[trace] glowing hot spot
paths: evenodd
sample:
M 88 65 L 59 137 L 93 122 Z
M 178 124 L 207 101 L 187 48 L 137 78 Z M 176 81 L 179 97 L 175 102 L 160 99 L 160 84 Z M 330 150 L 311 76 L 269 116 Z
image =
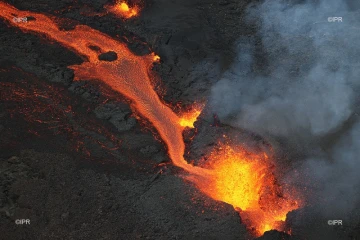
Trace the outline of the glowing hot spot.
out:
M 107 9 L 112 13 L 120 17 L 128 19 L 134 17 L 138 15 L 140 10 L 139 6 L 136 5 L 132 7 L 129 6 L 126 2 L 122 1 L 119 1 L 114 4 L 116 5 L 109 5 L 105 7 Z
M 215 199 L 223 201 L 228 203 L 243 210 L 245 210 L 258 207 L 259 193 L 262 186 L 262 179 L 264 175 L 263 171 L 264 167 L 257 162 L 256 156 L 248 157 L 241 153 L 237 154 L 229 147 L 225 148 L 226 153 L 224 157 L 217 156 L 213 156 L 213 160 L 214 176 L 209 185 L 202 189 L 207 192 L 208 195 Z
M 202 108 L 194 108 L 194 109 L 190 111 L 183 114 L 182 115 L 179 120 L 179 122 L 180 126 L 185 127 L 194 128 L 194 124 L 197 119 L 201 113 L 202 112 Z
M 154 62 L 159 62 L 160 60 L 160 56 L 156 55 L 155 54 L 153 58 Z
M 117 5 L 119 10 L 123 11 L 124 12 L 128 12 L 130 9 L 128 5 L 124 2 L 121 2 L 121 3 Z

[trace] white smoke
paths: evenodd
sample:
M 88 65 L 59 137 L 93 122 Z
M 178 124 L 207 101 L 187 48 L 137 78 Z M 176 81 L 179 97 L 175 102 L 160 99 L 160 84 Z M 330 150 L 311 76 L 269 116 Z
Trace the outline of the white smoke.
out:
M 256 43 L 256 38 L 241 38 L 237 46 L 238 57 L 232 66 L 212 88 L 210 104 L 222 122 L 260 134 L 288 140 L 302 146 L 311 143 L 301 168 L 310 169 L 309 176 L 320 187 L 316 190 L 319 198 L 327 196 L 329 207 L 336 202 L 341 211 L 351 211 L 360 198 L 360 157 L 360 123 L 356 123 L 358 111 L 355 107 L 359 104 L 360 68 L 360 11 L 356 1 L 328 0 L 291 2 L 278 0 L 267 0 L 262 3 L 248 7 L 247 16 L 249 22 L 257 25 L 262 51 Z M 342 22 L 328 22 L 328 17 L 342 17 Z M 259 55 L 267 59 L 259 63 Z M 258 72 L 259 64 L 263 70 Z
M 330 152 L 330 157 L 322 159 L 311 159 L 305 162 L 304 168 L 308 171 L 312 181 L 318 184 L 317 189 L 318 190 L 317 199 L 324 199 L 327 201 L 320 201 L 325 211 L 330 210 L 333 214 L 335 213 L 341 216 L 350 212 L 356 207 L 359 206 L 360 194 L 360 163 L 359 159 L 360 153 L 360 123 L 356 123 L 350 131 L 340 138 L 340 140 Z

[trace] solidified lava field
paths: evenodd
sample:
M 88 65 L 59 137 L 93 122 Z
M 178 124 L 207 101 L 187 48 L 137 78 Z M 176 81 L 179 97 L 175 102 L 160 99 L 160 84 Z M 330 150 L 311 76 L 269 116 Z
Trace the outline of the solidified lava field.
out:
M 126 1 L 94 0 L 26 1 L 0 1 L 0 223 L 1 239 L 275 239 L 360 239 L 360 123 L 359 119 L 360 61 L 360 4 L 356 1 L 242 0 L 130 0 Z

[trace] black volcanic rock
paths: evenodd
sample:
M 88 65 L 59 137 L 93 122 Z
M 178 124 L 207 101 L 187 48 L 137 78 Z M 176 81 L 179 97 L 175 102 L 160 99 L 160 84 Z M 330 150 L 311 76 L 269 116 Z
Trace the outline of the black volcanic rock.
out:
M 104 61 L 113 61 L 117 60 L 118 57 L 117 56 L 116 52 L 110 51 L 109 52 L 103 53 L 98 56 L 98 59 Z
M 290 240 L 291 238 L 291 236 L 283 232 L 279 232 L 275 230 L 271 230 L 264 233 L 264 235 L 256 239 L 259 240 Z
M 0 172 L 0 188 L 6 193 L 0 196 L 0 202 L 4 205 L 3 212 L 0 216 L 0 230 L 3 234 L 3 239 L 47 239 L 50 235 L 59 239 L 86 239 L 90 234 L 92 239 L 99 239 L 103 236 L 109 236 L 109 239 L 139 239 L 140 234 L 145 239 L 229 239 L 244 240 L 246 235 L 245 227 L 240 224 L 240 218 L 230 205 L 212 200 L 204 196 L 178 177 L 168 174 L 152 175 L 142 179 L 134 178 L 131 174 L 118 176 L 112 175 L 98 167 L 96 170 L 86 167 L 77 165 L 75 159 L 63 154 L 53 153 L 41 153 L 31 150 L 27 150 L 6 160 L 0 161 L 0 166 L 3 171 Z M 31 227 L 20 227 L 13 222 L 20 218 L 27 218 L 31 220 Z M 45 220 L 51 218 L 51 224 Z M 204 209 L 204 203 L 209 207 Z M 192 191 L 183 191 L 187 189 Z

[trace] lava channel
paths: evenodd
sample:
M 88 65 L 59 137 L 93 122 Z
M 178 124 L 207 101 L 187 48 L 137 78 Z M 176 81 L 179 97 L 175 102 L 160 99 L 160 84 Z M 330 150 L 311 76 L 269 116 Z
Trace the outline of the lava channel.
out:
M 200 190 L 211 198 L 231 204 L 239 211 L 244 223 L 255 235 L 259 235 L 270 229 L 284 230 L 281 224 L 285 219 L 288 212 L 300 207 L 294 196 L 287 196 L 276 183 L 275 178 L 270 171 L 268 160 L 257 155 L 245 154 L 243 150 L 235 150 L 229 146 L 224 146 L 222 153 L 214 153 L 210 160 L 211 166 L 204 167 L 194 166 L 188 163 L 184 158 L 185 145 L 182 133 L 186 127 L 192 127 L 197 118 L 188 116 L 184 118 L 178 116 L 161 100 L 153 88 L 149 74 L 150 69 L 153 63 L 158 57 L 153 53 L 146 56 L 137 56 L 130 51 L 124 43 L 87 26 L 78 25 L 72 30 L 60 30 L 53 17 L 27 11 L 21 11 L 6 3 L 0 1 L 0 16 L 10 24 L 26 31 L 38 33 L 58 42 L 67 48 L 88 59 L 82 64 L 69 66 L 74 72 L 75 76 L 74 80 L 87 79 L 100 81 L 119 93 L 131 100 L 133 108 L 137 110 L 144 118 L 148 119 L 155 128 L 166 145 L 168 152 L 173 164 L 185 170 L 189 174 L 186 178 L 195 184 Z M 117 57 L 114 61 L 105 61 L 99 60 L 99 52 L 104 53 L 110 52 L 116 53 Z M 25 22 L 12 21 L 14 17 L 26 17 L 31 15 L 33 20 Z

